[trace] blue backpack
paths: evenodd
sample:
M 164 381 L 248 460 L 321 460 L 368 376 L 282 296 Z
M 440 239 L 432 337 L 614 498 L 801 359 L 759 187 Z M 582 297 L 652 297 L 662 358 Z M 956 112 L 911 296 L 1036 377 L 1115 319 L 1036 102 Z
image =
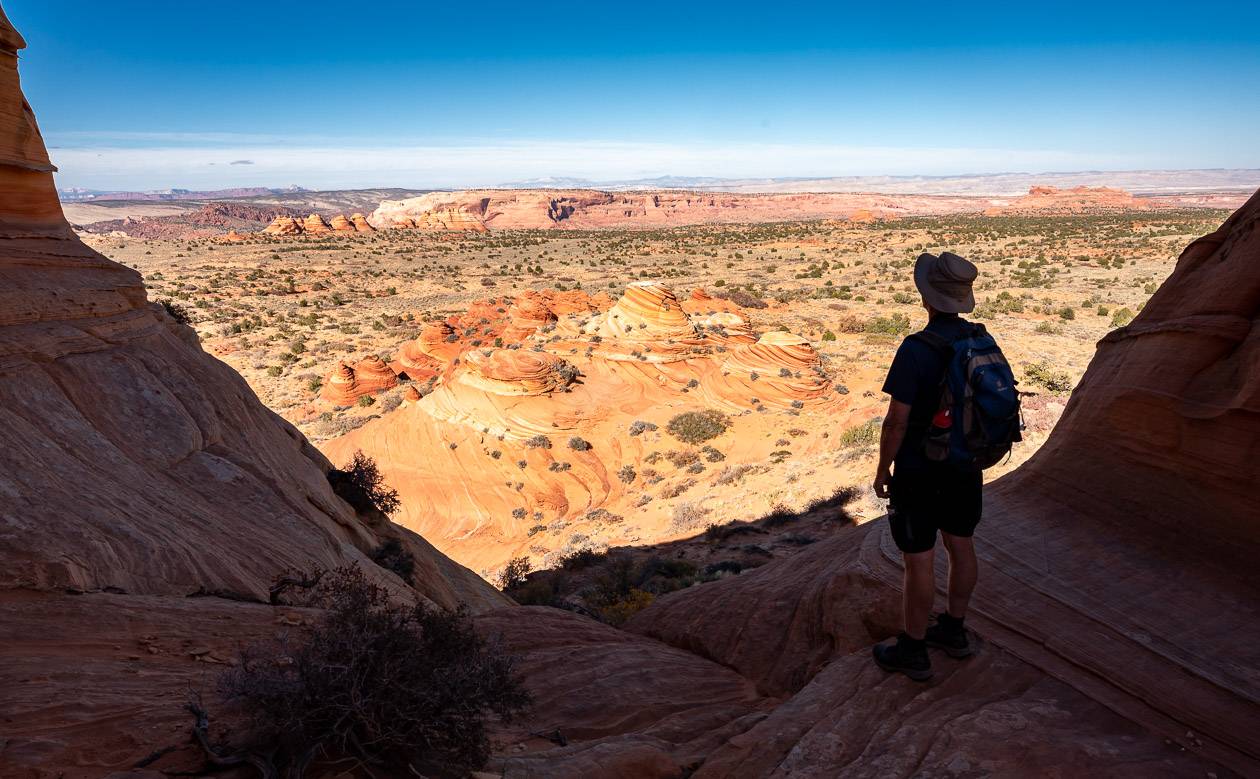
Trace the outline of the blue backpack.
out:
M 940 405 L 925 435 L 924 452 L 929 460 L 949 463 L 956 466 L 986 469 L 996 464 L 1009 454 L 1012 444 L 1023 439 L 1019 395 L 1012 369 L 995 341 L 981 324 L 969 323 L 968 330 L 951 342 L 933 333 L 924 331 L 913 335 L 940 353 L 946 360 L 947 366 L 942 380 Z

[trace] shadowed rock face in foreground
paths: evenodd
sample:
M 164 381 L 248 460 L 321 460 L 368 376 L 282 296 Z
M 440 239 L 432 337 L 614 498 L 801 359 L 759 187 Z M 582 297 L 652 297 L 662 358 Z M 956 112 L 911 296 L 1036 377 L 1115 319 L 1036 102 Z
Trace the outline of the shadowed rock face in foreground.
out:
M 989 568 L 974 605 L 982 653 L 970 662 L 941 661 L 935 682 L 924 687 L 873 668 L 866 647 L 894 630 L 898 557 L 881 523 L 854 528 L 782 562 L 662 598 L 620 631 L 562 611 L 499 606 L 503 598 L 417 537 L 385 522 L 366 522 L 331 493 L 323 476 L 328 463 L 295 431 L 264 408 L 240 378 L 201 351 L 191 332 L 148 303 L 139 276 L 80 245 L 60 215 L 44 145 L 18 86 L 15 57 L 23 42 L 0 12 L 0 518 L 1 776 L 125 776 L 142 760 L 154 758 L 138 777 L 203 770 L 182 705 L 189 687 L 205 689 L 237 646 L 308 624 L 309 613 L 262 603 L 270 578 L 285 565 L 362 563 L 371 576 L 403 595 L 408 585 L 366 560 L 377 543 L 396 537 L 416 559 L 415 593 L 439 604 L 468 603 L 514 653 L 538 702 L 525 721 L 498 732 L 502 750 L 490 767 L 505 776 L 902 776 L 928 774 L 1227 775 L 1260 772 L 1257 699 L 1256 496 L 1257 389 L 1255 321 L 1260 310 L 1260 197 L 1253 198 L 1220 232 L 1190 247 L 1173 276 L 1133 325 L 1106 339 L 1054 438 L 1032 463 L 996 485 L 980 541 Z

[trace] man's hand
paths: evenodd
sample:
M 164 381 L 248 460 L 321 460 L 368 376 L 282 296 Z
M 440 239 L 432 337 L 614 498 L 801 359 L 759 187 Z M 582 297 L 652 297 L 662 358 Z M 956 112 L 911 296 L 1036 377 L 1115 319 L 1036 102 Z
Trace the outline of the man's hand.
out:
M 883 468 L 877 472 L 872 486 L 876 496 L 880 499 L 888 499 L 890 494 L 890 488 L 891 474 L 888 468 Z
M 882 424 L 879 457 L 875 479 L 872 486 L 877 497 L 881 499 L 888 499 L 890 494 L 891 468 L 897 452 L 901 445 L 905 435 L 911 408 L 909 404 L 891 399 Z

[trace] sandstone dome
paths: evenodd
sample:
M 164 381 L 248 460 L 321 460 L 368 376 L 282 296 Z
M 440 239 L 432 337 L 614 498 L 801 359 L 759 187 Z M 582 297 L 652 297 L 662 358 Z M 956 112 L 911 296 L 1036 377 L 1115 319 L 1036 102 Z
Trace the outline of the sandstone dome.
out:
M 606 311 L 593 318 L 584 328 L 586 334 L 601 337 L 605 342 L 604 351 L 610 359 L 646 359 L 650 361 L 666 361 L 680 358 L 686 352 L 685 343 L 693 341 L 697 338 L 697 331 L 672 289 L 656 281 L 637 281 L 629 284 L 620 299 Z
M 771 389 L 758 392 L 761 397 L 786 402 L 826 397 L 832 383 L 823 369 L 820 357 L 807 340 L 789 332 L 773 331 L 761 335 L 755 343 L 738 345 L 731 348 L 721 368 L 733 378 L 747 380 L 751 385 Z
M 518 349 L 497 349 L 484 351 L 476 350 L 465 353 L 464 362 L 466 369 L 458 378 L 463 383 L 499 395 L 536 395 L 551 392 L 566 387 L 576 377 L 576 369 L 564 360 L 554 355 Z
M 304 232 L 314 234 L 327 233 L 332 231 L 331 227 L 324 219 L 322 215 L 315 213 L 310 213 L 302 223 Z
M 272 221 L 262 232 L 266 234 L 279 235 L 293 235 L 303 233 L 303 223 L 292 217 L 277 215 Z
M 356 230 L 354 224 L 343 214 L 338 214 L 333 217 L 330 223 L 332 230 L 338 232 L 352 232 Z

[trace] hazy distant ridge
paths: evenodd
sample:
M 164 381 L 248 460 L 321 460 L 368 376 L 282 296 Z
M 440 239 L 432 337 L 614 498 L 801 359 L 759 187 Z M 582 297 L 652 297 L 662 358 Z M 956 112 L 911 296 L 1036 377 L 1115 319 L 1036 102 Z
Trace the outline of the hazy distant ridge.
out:
M 549 178 L 503 184 L 503 188 L 522 189 L 555 188 L 587 188 L 616 191 L 679 189 L 744 193 L 867 192 L 886 194 L 1009 196 L 1026 193 L 1032 185 L 1066 188 L 1080 186 L 1120 188 L 1139 194 L 1156 194 L 1210 191 L 1254 190 L 1260 187 L 1260 169 L 1199 169 L 1195 170 L 1158 170 L 980 174 L 952 176 L 865 176 L 808 178 L 725 179 L 721 178 L 668 176 L 625 181 L 596 181 L 572 178 Z

